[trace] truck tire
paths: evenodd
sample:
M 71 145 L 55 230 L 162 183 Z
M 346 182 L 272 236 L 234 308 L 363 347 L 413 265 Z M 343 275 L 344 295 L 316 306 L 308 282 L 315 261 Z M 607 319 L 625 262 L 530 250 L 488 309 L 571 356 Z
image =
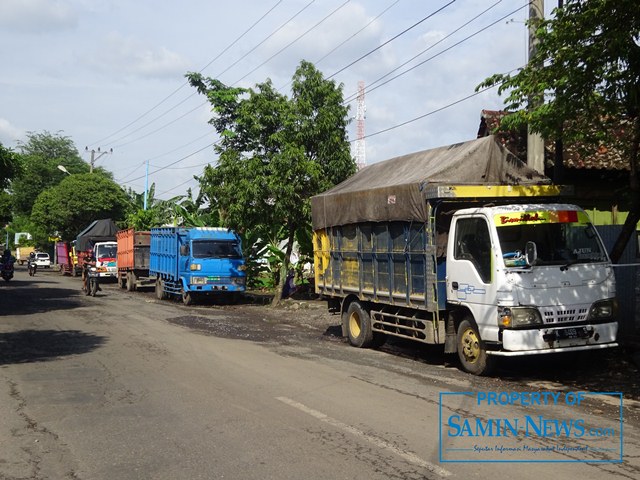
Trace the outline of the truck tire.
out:
M 137 280 L 136 276 L 134 272 L 127 272 L 126 281 L 126 287 L 127 291 L 131 292 L 136 290 L 136 284 Z
M 373 341 L 373 332 L 371 326 L 371 320 L 369 312 L 357 301 L 353 301 L 349 306 L 346 313 L 346 329 L 349 342 L 352 345 L 359 348 L 366 348 L 372 345 Z
M 126 284 L 125 277 L 121 272 L 118 272 L 117 277 L 117 283 L 120 288 L 123 289 L 126 287 L 125 282 Z
M 157 299 L 162 300 L 165 298 L 164 287 L 164 282 L 160 279 L 162 278 L 157 278 L 156 282 L 155 291 Z
M 471 317 L 467 316 L 461 322 L 458 327 L 457 334 L 457 349 L 459 358 L 463 369 L 469 373 L 476 375 L 488 375 L 493 368 L 495 359 L 488 355 L 475 323 Z
M 193 297 L 191 293 L 182 289 L 181 291 L 181 295 L 184 306 L 188 306 L 192 305 L 193 301 Z

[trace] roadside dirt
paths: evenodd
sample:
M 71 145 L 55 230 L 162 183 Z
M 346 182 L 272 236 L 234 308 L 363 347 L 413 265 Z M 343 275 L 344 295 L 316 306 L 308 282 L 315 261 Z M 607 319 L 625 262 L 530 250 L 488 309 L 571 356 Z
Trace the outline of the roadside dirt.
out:
M 638 401 L 637 413 L 640 417 L 640 344 L 628 342 L 619 348 L 600 351 L 500 359 L 497 369 L 488 381 L 501 390 L 529 387 L 536 385 L 551 389 L 596 392 L 622 392 L 625 399 Z M 329 341 L 347 344 L 347 340 L 341 337 L 340 317 L 328 312 L 326 302 L 312 299 L 286 299 L 277 308 L 270 305 L 271 297 L 267 294 L 251 294 L 243 304 L 219 306 L 211 305 L 198 307 L 203 309 L 226 310 L 242 317 L 242 322 L 222 322 L 204 317 L 187 315 L 173 322 L 211 334 L 261 342 L 275 341 L 285 343 L 314 340 L 319 341 Z M 435 347 L 390 337 L 380 350 L 391 355 L 411 359 L 421 364 L 458 366 L 455 355 L 445 355 L 441 347 Z

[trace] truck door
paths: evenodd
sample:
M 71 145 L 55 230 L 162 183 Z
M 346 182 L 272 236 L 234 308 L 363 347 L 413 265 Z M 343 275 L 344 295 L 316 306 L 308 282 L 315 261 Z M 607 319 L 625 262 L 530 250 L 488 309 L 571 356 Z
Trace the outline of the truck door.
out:
M 483 317 L 487 313 L 478 311 L 486 309 L 477 306 L 493 304 L 494 293 L 492 267 L 492 252 L 491 239 L 487 222 L 484 216 L 461 216 L 454 219 L 452 225 L 453 235 L 450 235 L 448 248 L 447 263 L 447 301 L 458 304 L 463 303 L 469 305 L 474 314 L 476 321 L 480 323 L 478 316 Z M 475 303 L 476 307 L 470 306 Z

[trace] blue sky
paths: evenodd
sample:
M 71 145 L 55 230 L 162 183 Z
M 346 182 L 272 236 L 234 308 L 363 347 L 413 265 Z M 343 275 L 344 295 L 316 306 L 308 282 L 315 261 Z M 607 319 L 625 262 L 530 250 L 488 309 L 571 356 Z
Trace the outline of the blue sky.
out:
M 493 89 L 463 101 L 486 76 L 519 68 L 526 62 L 526 3 L 515 0 L 350 0 L 239 0 L 232 2 L 205 0 L 166 1 L 162 0 L 1 0 L 0 13 L 0 143 L 12 149 L 29 131 L 59 133 L 71 138 L 86 161 L 90 159 L 87 149 L 114 150 L 96 163 L 112 171 L 118 182 L 139 192 L 144 190 L 145 161 L 149 161 L 149 182 L 155 182 L 157 197 L 170 198 L 198 185 L 192 177 L 201 173 L 204 165 L 217 159 L 210 145 L 218 139 L 209 124 L 210 106 L 185 83 L 184 73 L 198 70 L 229 85 L 250 87 L 269 78 L 285 94 L 290 80 L 301 59 L 313 62 L 325 74 L 343 85 L 346 100 L 356 95 L 359 80 L 372 90 L 366 92 L 366 161 L 370 163 L 412 152 L 475 138 L 482 108 L 499 109 L 503 103 Z M 349 139 L 356 140 L 356 120 L 349 126 Z M 357 105 L 353 101 L 350 113 L 355 117 Z

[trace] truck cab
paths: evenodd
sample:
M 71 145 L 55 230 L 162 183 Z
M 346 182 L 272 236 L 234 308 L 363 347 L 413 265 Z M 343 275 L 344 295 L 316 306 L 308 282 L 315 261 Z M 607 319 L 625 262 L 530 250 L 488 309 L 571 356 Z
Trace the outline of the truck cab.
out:
M 446 301 L 457 322 L 458 352 L 464 367 L 470 371 L 483 370 L 489 360 L 487 356 L 508 356 L 582 350 L 615 346 L 617 331 L 614 273 L 600 237 L 584 211 L 574 205 L 562 204 L 522 204 L 462 209 L 453 214 L 447 247 L 446 272 Z
M 227 297 L 235 301 L 245 290 L 245 269 L 240 237 L 234 232 L 225 228 L 211 227 L 177 228 L 167 227 L 151 229 L 150 262 L 149 275 L 156 278 L 156 293 L 159 300 L 168 295 L 180 295 L 185 305 L 191 304 L 195 298 L 207 296 Z
M 96 259 L 96 267 L 99 267 L 100 277 L 103 278 L 115 278 L 117 275 L 117 266 L 116 262 L 117 254 L 117 242 L 113 241 L 107 241 L 103 242 L 96 242 L 93 248 L 94 255 Z

